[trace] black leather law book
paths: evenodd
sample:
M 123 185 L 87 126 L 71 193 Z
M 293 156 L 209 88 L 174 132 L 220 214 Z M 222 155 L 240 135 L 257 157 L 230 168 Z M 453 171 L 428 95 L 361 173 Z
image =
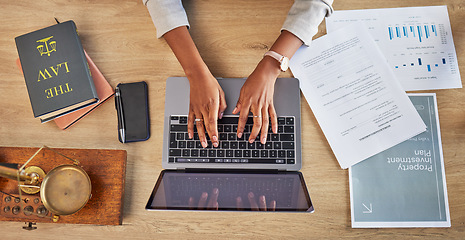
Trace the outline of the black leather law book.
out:
M 29 96 L 33 111 L 35 117 L 40 119 L 42 123 L 64 115 L 89 105 L 94 104 L 98 101 L 98 96 L 77 31 L 74 21 L 68 21 L 19 36 L 15 38 L 17 48 Z

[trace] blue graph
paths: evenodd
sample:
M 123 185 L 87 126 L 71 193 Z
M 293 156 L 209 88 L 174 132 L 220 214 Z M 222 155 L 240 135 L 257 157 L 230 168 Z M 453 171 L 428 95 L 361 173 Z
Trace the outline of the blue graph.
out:
M 392 40 L 398 38 L 415 38 L 419 40 L 419 42 L 421 42 L 433 36 L 436 37 L 438 36 L 437 29 L 436 25 L 432 24 L 433 25 L 415 25 L 393 26 L 389 26 L 388 29 L 389 36 L 390 40 Z
M 420 67 L 430 72 L 434 70 L 434 68 L 437 68 L 443 65 L 446 65 L 446 59 L 444 58 L 443 57 L 439 63 L 429 64 L 425 64 L 424 60 L 422 58 L 418 58 L 417 61 L 411 62 L 407 64 L 407 63 L 400 65 L 395 65 L 395 69 L 398 69 L 410 67 Z

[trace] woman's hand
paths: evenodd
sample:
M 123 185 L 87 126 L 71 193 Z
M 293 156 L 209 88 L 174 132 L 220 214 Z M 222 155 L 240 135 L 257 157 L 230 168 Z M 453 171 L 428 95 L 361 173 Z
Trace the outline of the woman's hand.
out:
M 237 134 L 238 139 L 242 137 L 249 113 L 252 112 L 253 116 L 253 127 L 248 141 L 252 144 L 260 132 L 260 142 L 265 145 L 269 127 L 270 119 L 273 133 L 277 133 L 277 117 L 273 101 L 275 81 L 280 72 L 278 61 L 270 57 L 264 57 L 260 62 L 252 73 L 248 78 L 241 89 L 239 98 L 235 108 L 232 113 L 236 114 L 240 112 Z
M 224 93 L 217 80 L 213 77 L 209 71 L 205 74 L 187 76 L 190 82 L 190 99 L 188 121 L 188 134 L 190 139 L 192 139 L 194 135 L 194 123 L 196 127 L 200 142 L 204 148 L 208 146 L 205 129 L 206 130 L 214 147 L 218 147 L 218 137 L 217 120 L 222 118 L 224 112 L 227 106 Z

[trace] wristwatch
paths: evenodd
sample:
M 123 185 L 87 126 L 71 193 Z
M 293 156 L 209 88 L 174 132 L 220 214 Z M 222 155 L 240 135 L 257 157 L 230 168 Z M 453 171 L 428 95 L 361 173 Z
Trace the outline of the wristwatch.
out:
M 274 51 L 269 51 L 265 53 L 264 56 L 269 56 L 277 60 L 280 64 L 280 70 L 284 72 L 288 69 L 289 65 L 289 58 L 278 53 Z

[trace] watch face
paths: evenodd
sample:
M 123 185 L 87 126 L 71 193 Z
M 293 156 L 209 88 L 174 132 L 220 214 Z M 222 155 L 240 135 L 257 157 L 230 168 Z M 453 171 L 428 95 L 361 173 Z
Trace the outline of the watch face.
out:
M 283 72 L 287 70 L 289 66 L 289 59 L 287 57 L 283 57 L 281 61 L 280 67 Z

